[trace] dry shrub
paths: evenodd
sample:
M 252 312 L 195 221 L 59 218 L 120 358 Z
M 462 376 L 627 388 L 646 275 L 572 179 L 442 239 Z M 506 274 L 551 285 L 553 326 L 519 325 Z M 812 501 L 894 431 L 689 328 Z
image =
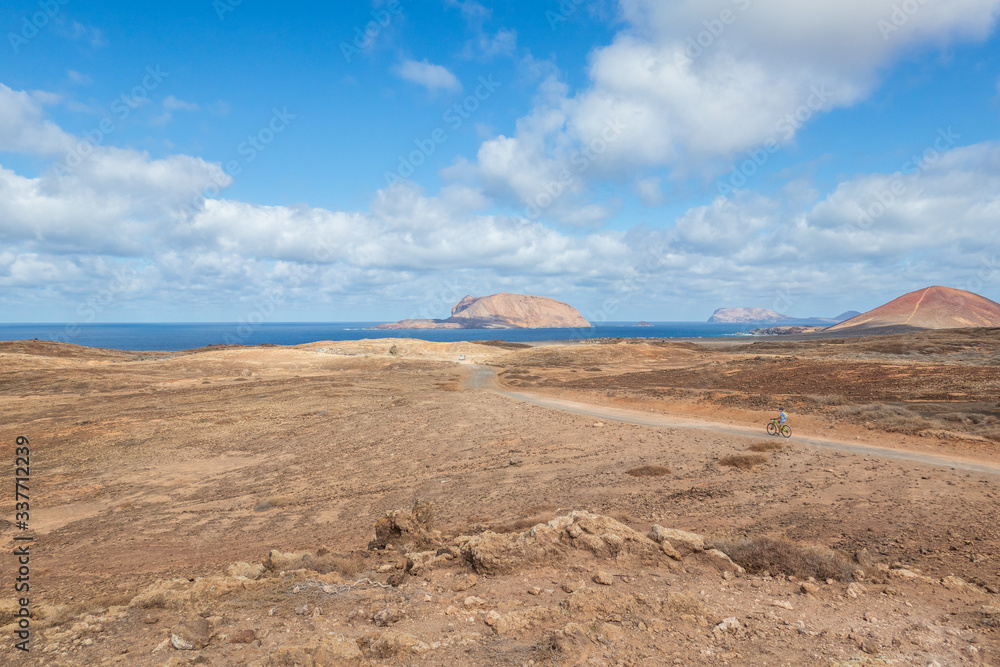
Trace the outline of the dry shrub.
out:
M 666 476 L 671 474 L 671 470 L 665 466 L 653 465 L 647 465 L 634 468 L 627 471 L 627 474 L 636 477 L 657 477 Z
M 718 460 L 718 465 L 737 468 L 741 470 L 749 470 L 768 461 L 768 457 L 758 454 L 733 454 Z
M 752 574 L 759 574 L 766 571 L 772 574 L 781 574 L 803 578 L 813 577 L 819 580 L 832 579 L 843 581 L 852 581 L 856 566 L 840 554 L 820 547 L 804 546 L 782 539 L 761 537 L 744 539 L 739 541 L 715 541 L 714 546 L 725 553 L 735 562 Z
M 763 441 L 755 442 L 749 445 L 748 450 L 754 452 L 762 453 L 778 451 L 784 449 L 784 444 L 779 441 L 771 440 L 769 441 Z
M 902 406 L 875 404 L 866 404 L 839 408 L 835 411 L 836 415 L 846 418 L 852 422 L 887 431 L 908 434 L 918 433 L 928 428 L 932 425 L 918 414 Z
M 346 579 L 352 578 L 368 569 L 368 565 L 364 554 L 360 552 L 351 552 L 349 553 L 328 555 L 322 558 L 319 570 L 322 575 L 331 572 L 336 572 Z

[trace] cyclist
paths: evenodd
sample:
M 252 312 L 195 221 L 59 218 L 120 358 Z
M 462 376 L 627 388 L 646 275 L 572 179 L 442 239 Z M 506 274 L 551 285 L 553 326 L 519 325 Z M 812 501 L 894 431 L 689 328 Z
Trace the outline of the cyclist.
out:
M 787 422 L 788 417 L 783 407 L 779 407 L 779 416 L 774 420 L 780 432 L 781 427 Z

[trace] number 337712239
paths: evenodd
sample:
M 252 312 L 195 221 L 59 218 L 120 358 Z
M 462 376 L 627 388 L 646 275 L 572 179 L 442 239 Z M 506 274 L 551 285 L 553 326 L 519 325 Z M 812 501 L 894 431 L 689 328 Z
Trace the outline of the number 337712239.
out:
M 15 450 L 16 482 L 16 501 L 26 501 L 17 504 L 16 509 L 18 511 L 23 510 L 26 514 L 28 507 L 27 506 L 30 476 L 30 450 L 28 438 L 19 435 L 16 440 L 17 446 Z M 23 519 L 18 515 L 17 520 L 25 520 L 27 517 Z

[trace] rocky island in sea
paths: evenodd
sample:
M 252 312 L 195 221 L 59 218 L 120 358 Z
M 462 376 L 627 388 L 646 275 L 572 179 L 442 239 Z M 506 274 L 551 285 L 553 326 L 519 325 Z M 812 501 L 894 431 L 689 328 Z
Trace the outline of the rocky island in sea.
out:
M 563 302 L 545 297 L 507 293 L 501 293 L 482 297 L 466 296 L 453 307 L 451 316 L 445 319 L 409 319 L 378 325 L 376 329 L 505 329 L 528 328 L 579 328 L 592 326 L 575 308 Z

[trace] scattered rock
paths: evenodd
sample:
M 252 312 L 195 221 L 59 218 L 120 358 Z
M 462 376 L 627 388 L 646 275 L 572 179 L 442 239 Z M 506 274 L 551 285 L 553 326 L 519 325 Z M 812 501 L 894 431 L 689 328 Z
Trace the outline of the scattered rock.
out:
M 394 608 L 386 608 L 375 612 L 372 617 L 373 623 L 379 627 L 387 627 L 401 621 L 406 617 L 405 613 L 402 609 Z
M 881 651 L 881 646 L 877 639 L 869 637 L 864 640 L 861 644 L 861 650 L 865 653 L 871 655 L 878 655 Z
M 343 666 L 360 664 L 363 659 L 363 655 L 356 641 L 348 637 L 329 635 L 321 636 L 320 642 L 313 656 L 315 665 L 334 665 Z
M 562 590 L 567 593 L 572 594 L 581 589 L 585 586 L 584 582 L 568 582 L 561 585 Z
M 658 525 L 653 525 L 649 533 L 649 538 L 658 543 L 669 542 L 673 548 L 679 552 L 683 556 L 693 552 L 700 552 L 705 550 L 704 538 L 700 535 L 681 530 L 664 528 Z
M 474 574 L 468 574 L 457 577 L 452 587 L 453 592 L 462 592 L 472 588 L 478 583 L 478 577 Z
M 802 594 L 811 595 L 817 595 L 820 589 L 818 585 L 808 582 L 803 582 L 800 586 L 800 590 Z
M 159 620 L 159 616 L 153 613 L 145 613 L 142 618 L 142 622 L 145 624 L 156 624 Z
M 170 643 L 176 650 L 199 650 L 207 646 L 211 638 L 211 629 L 207 620 L 199 617 L 184 622 L 173 627 L 170 632 Z
M 233 644 L 249 644 L 256 640 L 256 635 L 254 631 L 250 629 L 247 629 L 240 631 L 230 637 L 228 641 Z
M 390 511 L 376 522 L 375 530 L 376 536 L 368 545 L 369 550 L 384 549 L 391 545 L 404 552 L 417 551 L 427 547 L 440 547 L 442 542 L 440 532 L 432 530 L 433 512 L 430 504 L 418 501 L 411 512 L 400 510 Z
M 593 577 L 593 581 L 598 584 L 602 585 L 609 586 L 613 585 L 614 581 L 612 576 L 607 573 L 603 571 L 598 571 Z
M 467 609 L 477 608 L 482 607 L 486 605 L 486 601 L 480 597 L 474 596 L 469 596 L 464 599 L 463 604 Z
M 519 456 L 513 456 L 509 461 L 509 465 L 513 467 L 517 467 L 523 465 L 523 458 Z
M 736 617 L 726 618 L 715 627 L 716 632 L 724 633 L 733 630 L 739 629 L 741 625 Z

